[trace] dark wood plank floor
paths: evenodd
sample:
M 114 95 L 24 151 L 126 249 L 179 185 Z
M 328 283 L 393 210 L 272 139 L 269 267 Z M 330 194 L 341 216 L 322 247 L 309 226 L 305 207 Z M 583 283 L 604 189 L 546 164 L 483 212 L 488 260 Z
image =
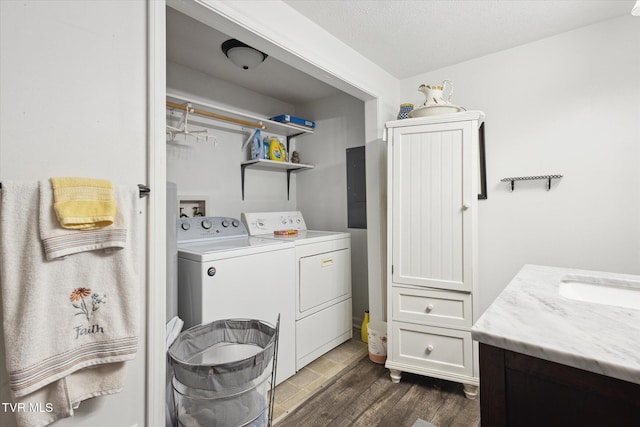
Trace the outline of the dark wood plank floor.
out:
M 400 384 L 391 383 L 387 368 L 369 361 L 366 357 L 341 374 L 336 380 L 325 387 L 286 417 L 277 423 L 275 427 L 301 427 L 350 426 L 373 427 L 411 427 L 418 417 L 439 427 L 476 427 L 480 425 L 480 411 L 479 400 L 469 400 L 465 398 L 461 384 L 422 376 L 404 373 Z

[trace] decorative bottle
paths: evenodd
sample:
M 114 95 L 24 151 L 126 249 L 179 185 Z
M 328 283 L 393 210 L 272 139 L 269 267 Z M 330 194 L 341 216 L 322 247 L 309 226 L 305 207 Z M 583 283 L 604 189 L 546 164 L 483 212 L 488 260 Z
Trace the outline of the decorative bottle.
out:
M 369 312 L 367 309 L 364 313 L 364 316 L 363 321 L 361 327 L 361 338 L 362 342 L 367 343 L 368 343 L 368 330 L 369 316 Z
M 400 105 L 400 109 L 397 118 L 398 120 L 403 119 L 407 119 L 410 112 L 413 110 L 414 106 L 412 103 L 404 103 Z

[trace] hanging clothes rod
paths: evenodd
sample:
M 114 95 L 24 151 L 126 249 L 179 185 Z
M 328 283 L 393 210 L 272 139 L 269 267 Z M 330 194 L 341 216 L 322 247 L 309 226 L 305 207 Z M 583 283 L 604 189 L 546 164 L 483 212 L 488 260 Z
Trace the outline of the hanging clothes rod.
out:
M 139 196 L 140 198 L 145 197 L 149 195 L 151 190 L 150 189 L 148 186 L 142 184 L 138 184 L 139 192 Z M 2 183 L 0 183 L 0 189 L 2 189 Z
M 260 123 L 256 123 L 247 121 L 213 113 L 207 111 L 194 108 L 190 108 L 184 105 L 178 104 L 170 101 L 166 101 L 166 106 L 170 108 L 177 109 L 184 111 L 188 111 L 193 114 L 197 114 L 203 116 L 229 122 L 240 125 L 265 130 L 266 126 Z

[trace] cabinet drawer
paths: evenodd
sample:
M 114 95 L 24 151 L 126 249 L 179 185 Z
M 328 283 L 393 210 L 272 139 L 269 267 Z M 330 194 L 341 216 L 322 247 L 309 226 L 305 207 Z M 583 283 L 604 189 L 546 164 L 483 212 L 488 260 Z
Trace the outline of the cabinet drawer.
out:
M 472 326 L 472 312 L 471 295 L 465 293 L 441 291 L 434 291 L 410 288 L 392 287 L 392 312 L 393 320 L 396 320 L 441 326 L 468 327 Z
M 395 362 L 449 373 L 469 376 L 473 374 L 472 340 L 470 332 L 451 329 L 441 328 L 394 322 L 392 326 L 392 357 Z

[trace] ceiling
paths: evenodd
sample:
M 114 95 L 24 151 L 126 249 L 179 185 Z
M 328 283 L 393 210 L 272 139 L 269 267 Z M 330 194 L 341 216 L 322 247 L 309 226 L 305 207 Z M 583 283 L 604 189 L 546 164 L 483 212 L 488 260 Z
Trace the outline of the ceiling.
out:
M 395 0 L 283 0 L 291 7 L 397 78 L 402 79 L 531 42 L 602 21 L 629 14 L 636 0 Z M 244 71 L 231 64 L 220 50 L 220 44 L 229 37 L 197 21 L 169 8 L 167 12 L 167 59 L 216 77 L 292 104 L 304 103 L 336 93 L 336 89 L 271 57 L 255 69 Z
M 338 89 L 324 83 L 272 57 L 268 57 L 264 62 L 254 69 L 243 70 L 232 63 L 225 56 L 221 49 L 222 43 L 230 37 L 210 27 L 171 8 L 167 8 L 167 40 L 166 45 L 168 61 L 177 63 L 217 78 L 294 105 L 301 104 L 326 97 L 338 93 Z
M 288 5 L 304 15 L 397 78 L 402 79 L 517 46 L 615 17 L 630 14 L 635 0 L 616 1 L 582 0 L 464 0 L 432 1 L 422 0 L 371 1 L 361 0 L 284 0 Z

